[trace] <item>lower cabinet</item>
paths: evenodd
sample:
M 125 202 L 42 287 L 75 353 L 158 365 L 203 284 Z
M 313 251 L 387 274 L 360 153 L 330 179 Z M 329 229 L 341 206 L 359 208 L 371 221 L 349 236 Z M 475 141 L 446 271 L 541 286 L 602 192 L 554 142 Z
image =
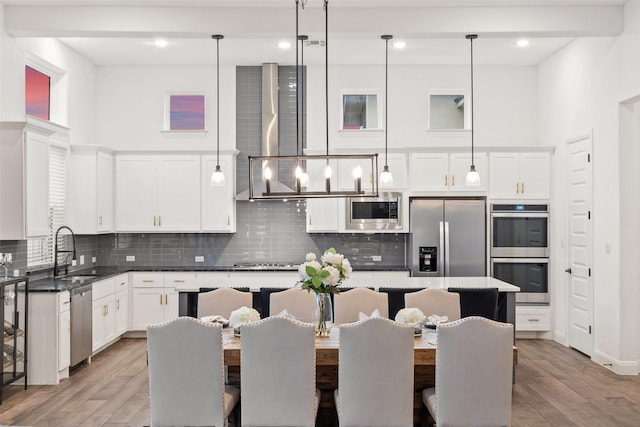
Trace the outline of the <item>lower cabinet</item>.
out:
M 549 306 L 536 306 L 516 305 L 516 331 L 542 332 L 551 331 L 551 310 Z
M 115 277 L 94 283 L 92 296 L 93 300 L 92 323 L 92 351 L 96 352 L 123 334 L 128 331 L 128 298 L 129 288 L 126 274 Z
M 59 318 L 58 316 L 58 370 L 61 371 L 70 366 L 70 362 L 71 322 L 70 299 L 70 295 L 68 291 L 58 293 Z
M 131 329 L 135 331 L 145 331 L 147 326 L 164 322 L 178 317 L 178 292 L 176 291 L 175 280 L 182 280 L 174 278 L 171 273 L 168 273 L 165 281 L 165 273 L 154 273 L 132 273 L 133 296 L 132 319 Z

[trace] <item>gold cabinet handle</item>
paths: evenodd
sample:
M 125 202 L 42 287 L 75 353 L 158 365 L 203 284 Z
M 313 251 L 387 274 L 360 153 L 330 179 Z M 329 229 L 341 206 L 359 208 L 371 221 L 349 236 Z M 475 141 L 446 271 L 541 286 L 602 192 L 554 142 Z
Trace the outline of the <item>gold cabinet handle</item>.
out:
M 63 302 L 63 306 L 64 305 L 70 304 L 70 301 L 67 301 Z
M 156 217 L 154 214 L 153 221 L 153 225 L 156 226 Z
M 539 322 L 540 320 L 541 319 L 533 318 L 528 318 L 527 320 L 530 322 Z
M 445 187 L 448 186 L 448 177 L 445 173 L 444 180 L 444 185 Z
M 312 216 L 310 213 L 309 218 L 309 224 L 311 227 L 312 223 Z
M 186 281 L 182 279 L 175 279 L 174 282 L 177 283 L 183 283 Z
M 152 283 L 155 281 L 151 279 L 143 279 L 142 282 L 145 283 Z
M 158 226 L 161 226 L 161 216 L 158 216 Z
M 162 299 L 162 295 L 161 294 L 159 295 L 160 299 L 160 305 L 162 305 L 163 304 Z
M 228 215 L 228 224 L 226 224 L 230 226 L 230 215 Z
M 122 282 L 121 281 L 120 286 L 124 286 L 128 283 L 126 282 Z
M 452 182 L 452 186 L 455 186 L 455 175 L 452 175 L 451 180 Z
M 99 226 L 100 225 L 102 225 L 102 215 L 100 215 L 98 219 Z
M 165 294 L 165 305 L 168 305 L 168 294 Z
M 519 183 L 516 183 L 516 192 L 518 195 L 519 191 Z
M 116 301 L 116 309 L 119 310 L 120 308 L 120 301 L 118 298 Z
M 521 193 L 524 194 L 524 183 L 521 183 Z

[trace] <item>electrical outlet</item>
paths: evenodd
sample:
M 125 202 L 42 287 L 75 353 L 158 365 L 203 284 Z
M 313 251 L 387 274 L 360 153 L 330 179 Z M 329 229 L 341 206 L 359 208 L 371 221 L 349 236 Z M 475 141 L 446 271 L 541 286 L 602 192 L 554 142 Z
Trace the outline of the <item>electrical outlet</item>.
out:
M 15 277 L 19 277 L 20 275 L 19 269 L 17 269 L 13 271 L 14 278 Z
M 204 262 L 204 256 L 195 256 L 195 262 Z
M 126 261 L 131 262 L 135 261 L 135 256 L 126 256 Z
M 375 255 L 371 257 L 372 259 L 372 261 L 376 262 L 380 262 L 382 261 L 382 257 L 379 255 Z
M 77 260 L 72 260 L 71 265 L 72 266 L 76 266 L 77 264 Z
M 85 257 L 86 256 L 82 255 L 80 257 L 80 265 L 84 265 L 85 261 Z
M 92 257 L 92 263 L 96 263 L 97 262 L 97 258 L 96 257 Z

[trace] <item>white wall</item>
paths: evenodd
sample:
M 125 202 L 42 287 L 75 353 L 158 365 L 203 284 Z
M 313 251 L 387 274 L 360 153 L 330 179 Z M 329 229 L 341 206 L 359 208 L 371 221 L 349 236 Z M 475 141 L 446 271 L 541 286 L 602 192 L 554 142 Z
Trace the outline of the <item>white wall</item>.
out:
M 632 273 L 621 267 L 621 253 L 636 252 L 637 241 L 621 240 L 621 233 L 627 233 L 626 224 L 621 222 L 621 206 L 637 206 L 637 193 L 621 183 L 621 177 L 627 177 L 620 169 L 626 156 L 636 157 L 634 148 L 619 137 L 620 118 L 619 103 L 640 94 L 640 61 L 636 54 L 640 49 L 640 36 L 636 25 L 628 26 L 625 34 L 617 38 L 579 38 L 539 66 L 539 90 L 540 138 L 542 144 L 556 145 L 554 186 L 554 247 L 563 248 L 566 235 L 566 141 L 569 137 L 593 129 L 593 185 L 594 203 L 592 215 L 594 227 L 593 277 L 594 285 L 594 359 L 602 363 L 612 363 L 614 369 L 620 372 L 638 371 L 640 352 L 638 330 L 626 325 L 638 324 L 637 257 Z M 566 267 L 565 249 L 560 249 L 554 261 L 554 281 L 556 285 L 553 298 L 556 303 L 556 337 L 567 337 L 567 277 L 563 271 Z M 626 7 L 626 19 L 630 22 L 640 22 L 640 7 L 630 2 Z M 611 247 L 610 253 L 606 253 L 607 244 Z M 638 220 L 637 212 L 630 217 Z
M 474 71 L 475 141 L 478 146 L 529 145 L 539 144 L 537 121 L 537 71 L 535 67 L 496 67 L 476 67 Z M 388 138 L 389 148 L 436 146 L 464 146 L 470 144 L 470 132 L 427 131 L 428 107 L 428 93 L 432 90 L 450 89 L 454 92 L 470 91 L 470 69 L 465 66 L 393 66 L 389 65 Z M 329 122 L 330 150 L 336 154 L 341 147 L 384 147 L 384 134 L 380 132 L 367 133 L 340 131 L 340 92 L 346 89 L 372 89 L 380 91 L 381 97 L 380 102 L 384 104 L 384 66 L 368 66 L 346 65 L 329 67 Z M 322 149 L 325 145 L 325 99 L 324 66 L 311 66 L 308 71 L 308 146 Z
M 13 120 L 20 121 L 25 119 L 25 101 L 24 97 L 25 77 L 25 64 L 29 55 L 36 57 L 43 61 L 64 72 L 58 84 L 59 94 L 57 101 L 56 123 L 71 128 L 70 139 L 71 144 L 95 144 L 96 66 L 65 45 L 54 39 L 44 38 L 33 38 L 15 39 L 3 33 L 0 49 L 2 60 L 2 72 L 0 85 L 2 89 L 1 112 L 0 119 L 8 121 Z
M 97 140 L 99 144 L 117 149 L 159 148 L 164 149 L 216 149 L 216 66 L 194 65 L 190 66 L 104 66 L 98 68 L 97 101 Z M 208 132 L 204 135 L 198 135 L 179 133 L 168 135 L 164 133 L 164 102 L 166 93 L 172 91 L 202 91 L 205 95 L 205 127 Z M 220 66 L 220 150 L 235 148 L 235 96 L 236 92 L 235 66 Z

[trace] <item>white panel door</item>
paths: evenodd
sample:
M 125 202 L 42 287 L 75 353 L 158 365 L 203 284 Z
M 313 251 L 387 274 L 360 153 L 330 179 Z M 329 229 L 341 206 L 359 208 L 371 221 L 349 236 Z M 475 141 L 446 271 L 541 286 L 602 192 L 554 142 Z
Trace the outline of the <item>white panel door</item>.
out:
M 588 355 L 593 354 L 593 279 L 591 275 L 592 255 L 593 251 L 592 234 L 593 229 L 590 214 L 592 207 L 592 168 L 590 160 L 592 141 L 590 136 L 568 143 L 568 210 L 569 218 L 568 235 L 569 287 L 568 311 L 569 323 L 568 340 L 570 346 Z
M 158 160 L 158 229 L 162 231 L 199 231 L 201 214 L 200 197 L 200 156 L 160 156 Z
M 115 296 L 115 335 L 120 336 L 128 331 L 128 318 L 129 296 L 128 289 L 124 289 L 124 290 L 117 292 Z
M 144 331 L 150 325 L 164 322 L 164 288 L 133 288 L 133 298 L 132 321 L 131 330 L 138 331 Z
M 156 200 L 157 188 L 157 173 L 156 162 L 153 156 L 118 156 L 116 160 L 116 231 L 154 231 L 157 227 L 157 204 Z

